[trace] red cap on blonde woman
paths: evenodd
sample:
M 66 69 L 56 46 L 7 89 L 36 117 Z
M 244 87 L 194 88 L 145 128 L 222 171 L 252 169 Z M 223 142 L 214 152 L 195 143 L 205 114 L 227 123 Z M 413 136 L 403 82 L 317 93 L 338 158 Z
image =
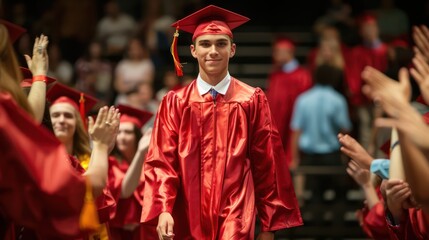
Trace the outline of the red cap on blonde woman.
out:
M 138 128 L 142 128 L 145 123 L 148 122 L 153 115 L 151 112 L 144 111 L 139 109 L 124 105 L 118 105 L 117 108 L 118 108 L 121 115 L 120 119 L 120 123 L 128 122 L 132 123 L 138 127 Z
M 9 35 L 10 40 L 12 44 L 16 42 L 19 38 L 20 37 L 27 31 L 26 29 L 22 27 L 12 23 L 3 19 L 0 19 L 0 24 L 2 24 L 7 28 Z
M 96 105 L 99 100 L 95 98 L 58 82 L 52 86 L 47 92 L 46 96 L 51 105 L 52 106 L 59 103 L 68 103 L 77 110 L 80 114 L 86 129 L 86 116 L 91 109 Z

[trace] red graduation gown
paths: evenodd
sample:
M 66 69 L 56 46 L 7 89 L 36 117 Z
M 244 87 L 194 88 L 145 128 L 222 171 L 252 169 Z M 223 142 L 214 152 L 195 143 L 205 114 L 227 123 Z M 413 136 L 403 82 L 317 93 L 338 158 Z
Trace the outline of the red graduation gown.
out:
M 362 45 L 357 46 L 352 49 L 351 54 L 350 68 L 348 71 L 347 77 L 348 85 L 351 96 L 350 100 L 352 105 L 357 106 L 361 106 L 367 104 L 368 100 L 361 91 L 363 84 L 361 76 L 362 72 L 366 66 L 371 66 L 377 69 L 382 72 L 386 72 L 388 63 L 387 56 L 387 51 L 388 49 L 386 44 L 382 43 L 379 47 L 374 49 L 369 48 Z
M 389 228 L 390 239 L 395 240 L 425 240 L 429 239 L 429 225 L 427 221 L 429 216 L 424 216 L 425 214 L 421 209 L 411 208 L 404 212 L 404 218 L 400 222 L 398 226 L 393 226 L 390 224 L 388 224 Z
M 385 218 L 384 202 L 380 198 L 380 202 L 375 205 L 370 209 L 366 206 L 361 210 L 361 215 L 360 224 L 363 230 L 368 237 L 372 239 L 389 239 L 389 234 L 387 224 Z
M 281 71 L 277 71 L 272 73 L 269 78 L 269 84 L 267 90 L 267 97 L 271 108 L 271 112 L 274 112 L 273 119 L 278 129 L 286 156 L 287 167 L 289 166 L 292 157 L 291 155 L 290 142 L 291 134 L 290 123 L 292 116 L 295 101 L 299 95 L 311 87 L 312 82 L 310 73 L 305 69 L 299 66 L 295 71 L 288 73 Z
M 109 188 L 117 203 L 115 217 L 108 222 L 111 229 L 112 238 L 116 240 L 127 239 L 133 240 L 131 239 L 140 240 L 140 227 L 135 228 L 134 231 L 130 231 L 122 229 L 126 225 L 135 224 L 139 225 L 141 215 L 143 200 L 143 190 L 144 182 L 142 179 L 131 197 L 125 199 L 121 198 L 120 199 L 122 182 L 129 167 L 129 165 L 126 161 L 118 162 L 115 157 L 111 156 L 109 158 Z
M 49 132 L 35 123 L 14 101 L 9 94 L 0 93 L 0 153 L 1 157 L 0 164 L 0 216 L 21 225 L 38 231 L 45 236 L 56 237 L 75 237 L 80 234 L 79 223 L 79 218 L 85 194 L 85 178 L 74 171 L 66 160 L 67 152 L 63 145 Z
M 261 220 L 262 231 L 270 231 L 302 225 L 302 220 L 277 129 L 273 123 L 267 100 L 262 90 L 253 88 L 233 78 L 225 96 L 218 94 L 215 102 L 209 93 L 200 97 L 195 81 L 176 92 L 169 92 L 162 102 L 157 115 L 147 158 L 144 164 L 144 173 L 145 181 L 142 217 L 142 222 L 156 221 L 159 214 L 166 211 L 173 214 L 175 239 L 253 239 L 256 212 Z M 158 239 L 157 236 L 146 235 L 147 239 Z

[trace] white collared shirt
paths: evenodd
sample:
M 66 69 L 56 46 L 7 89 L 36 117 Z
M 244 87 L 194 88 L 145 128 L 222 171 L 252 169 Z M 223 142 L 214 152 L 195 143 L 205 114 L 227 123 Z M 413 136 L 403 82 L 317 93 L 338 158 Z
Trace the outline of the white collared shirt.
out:
M 219 93 L 223 95 L 225 95 L 229 87 L 231 81 L 231 77 L 228 71 L 227 74 L 224 79 L 219 82 L 216 86 L 213 86 L 209 84 L 202 79 L 200 75 L 198 75 L 196 85 L 197 83 L 197 88 L 199 93 L 201 96 L 205 94 L 211 90 L 209 89 L 214 89 Z

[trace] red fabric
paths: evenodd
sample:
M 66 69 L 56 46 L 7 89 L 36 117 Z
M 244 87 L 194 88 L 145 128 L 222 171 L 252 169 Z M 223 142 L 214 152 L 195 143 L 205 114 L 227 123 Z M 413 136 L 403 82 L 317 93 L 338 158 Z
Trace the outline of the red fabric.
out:
M 290 137 L 292 133 L 290 127 L 290 122 L 292 117 L 295 101 L 299 95 L 310 88 L 312 84 L 311 74 L 305 69 L 299 66 L 295 71 L 288 73 L 281 71 L 277 71 L 271 74 L 269 78 L 267 93 L 267 97 L 270 105 L 271 111 L 275 113 L 273 117 L 274 122 L 278 129 L 286 156 L 286 162 L 288 167 L 292 161 Z
M 404 217 L 401 221 L 398 226 L 393 226 L 388 223 L 389 229 L 390 239 L 395 240 L 425 240 L 429 239 L 429 234 L 428 227 L 429 229 L 428 220 L 428 215 L 426 214 L 420 209 L 411 208 L 404 212 Z
M 142 198 L 144 182 L 142 179 L 131 197 L 124 199 L 120 198 L 121 192 L 121 187 L 123 179 L 129 167 L 128 162 L 124 161 L 120 163 L 115 157 L 111 156 L 109 159 L 109 186 L 110 190 L 117 201 L 117 205 L 116 214 L 114 218 L 110 220 L 109 224 L 111 227 L 113 232 L 119 236 L 133 236 L 133 238 L 117 238 L 120 239 L 137 239 L 140 235 L 140 228 L 138 227 L 133 231 L 128 231 L 123 229 L 124 226 L 129 225 L 140 225 L 140 220 L 142 209 L 143 200 Z
M 360 224 L 363 230 L 368 237 L 372 239 L 388 239 L 389 237 L 388 228 L 385 217 L 384 202 L 380 197 L 380 202 L 375 205 L 370 209 L 366 206 L 361 210 L 362 218 Z
M 375 49 L 368 48 L 362 45 L 354 47 L 351 52 L 350 68 L 348 69 L 347 80 L 348 85 L 351 96 L 350 100 L 352 105 L 356 106 L 360 106 L 364 105 L 368 103 L 368 99 L 364 95 L 361 90 L 363 85 L 361 74 L 366 66 L 371 66 L 377 69 L 382 72 L 385 72 L 387 68 L 387 44 L 381 43 L 379 47 Z
M 70 237 L 79 235 L 79 217 L 85 194 L 85 179 L 74 171 L 66 160 L 67 152 L 61 143 L 50 133 L 38 125 L 19 107 L 14 102 L 8 94 L 0 93 L 0 153 L 1 157 L 0 166 L 0 208 L 5 216 L 17 224 L 34 229 L 46 236 L 57 237 Z
M 176 28 L 193 34 L 192 41 L 199 36 L 206 34 L 226 34 L 232 38 L 232 30 L 250 20 L 249 18 L 223 8 L 218 7 L 214 5 L 209 5 L 179 20 L 171 25 L 171 26 Z
M 195 80 L 188 86 L 176 92 L 169 92 L 162 102 L 156 119 L 148 154 L 144 165 L 145 181 L 142 217 L 142 222 L 149 222 L 157 218 L 161 212 L 166 211 L 172 213 L 175 223 L 174 227 L 175 239 L 253 239 L 256 210 L 261 220 L 262 231 L 270 231 L 302 225 L 302 220 L 296 199 L 277 128 L 273 124 L 268 102 L 262 90 L 253 88 L 233 78 L 225 95 L 218 94 L 215 102 L 210 93 L 200 97 Z M 145 234 L 150 239 L 155 239 L 156 236 Z

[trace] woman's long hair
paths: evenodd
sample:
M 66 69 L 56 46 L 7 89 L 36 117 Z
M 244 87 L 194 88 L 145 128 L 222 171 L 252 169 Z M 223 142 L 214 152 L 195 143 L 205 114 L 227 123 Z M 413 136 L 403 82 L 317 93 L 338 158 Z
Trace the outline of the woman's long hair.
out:
M 91 153 L 90 145 L 89 140 L 89 136 L 85 128 L 82 120 L 80 115 L 77 110 L 74 110 L 74 112 L 76 120 L 76 129 L 73 138 L 73 155 L 77 156 L 79 158 L 84 156 L 85 155 L 90 155 Z
M 0 91 L 3 91 L 9 93 L 19 106 L 23 108 L 27 112 L 31 115 L 34 116 L 25 94 L 22 90 L 20 86 L 20 82 L 23 78 L 13 47 L 9 39 L 9 35 L 8 31 L 4 25 L 0 24 L 0 87 Z

